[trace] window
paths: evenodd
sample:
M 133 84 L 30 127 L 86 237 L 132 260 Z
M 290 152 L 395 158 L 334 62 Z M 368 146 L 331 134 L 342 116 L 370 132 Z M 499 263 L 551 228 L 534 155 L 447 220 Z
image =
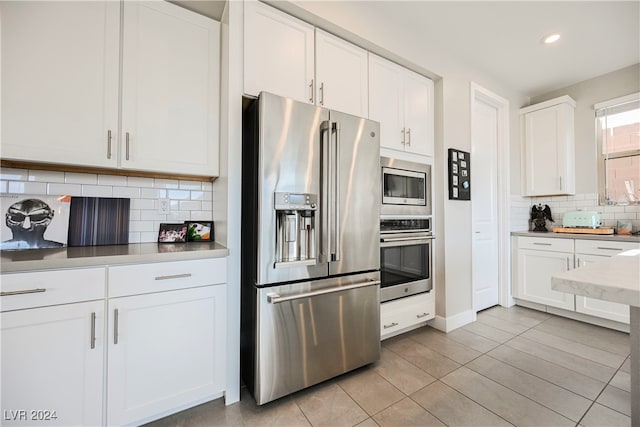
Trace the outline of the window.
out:
M 598 146 L 599 196 L 601 204 L 640 204 L 640 92 L 631 95 L 596 104 L 596 137 Z

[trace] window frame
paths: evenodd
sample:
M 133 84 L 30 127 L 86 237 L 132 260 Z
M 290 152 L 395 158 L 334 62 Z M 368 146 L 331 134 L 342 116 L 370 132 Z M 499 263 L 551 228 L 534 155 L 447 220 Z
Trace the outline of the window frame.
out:
M 595 129 L 597 164 L 598 162 L 598 197 L 599 205 L 618 205 L 617 201 L 607 200 L 608 192 L 606 166 L 606 160 L 613 159 L 636 156 L 640 156 L 640 149 L 634 150 L 630 150 L 614 153 L 616 154 L 603 153 L 603 149 L 604 139 L 602 133 L 598 131 L 599 127 L 598 122 L 602 116 L 607 115 L 607 110 L 612 109 L 628 104 L 640 101 L 640 91 L 632 94 L 601 102 L 594 105 L 595 115 Z

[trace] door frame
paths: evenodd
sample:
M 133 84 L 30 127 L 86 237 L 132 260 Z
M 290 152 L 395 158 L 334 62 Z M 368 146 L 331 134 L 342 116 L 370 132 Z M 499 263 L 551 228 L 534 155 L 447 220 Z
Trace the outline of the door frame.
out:
M 509 101 L 505 99 L 472 81 L 470 85 L 470 140 L 472 145 L 474 124 L 477 119 L 474 110 L 476 103 L 482 103 L 497 108 L 497 174 L 498 178 L 497 187 L 498 244 L 498 293 L 498 301 L 501 306 L 510 307 L 516 303 L 511 295 L 510 284 L 510 192 L 509 107 Z M 475 290 L 472 276 L 472 309 L 475 314 Z

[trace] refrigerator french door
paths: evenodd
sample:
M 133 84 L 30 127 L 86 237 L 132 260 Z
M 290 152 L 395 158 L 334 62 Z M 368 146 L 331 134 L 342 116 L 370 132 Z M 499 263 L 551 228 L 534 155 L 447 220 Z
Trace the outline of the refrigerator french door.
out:
M 379 359 L 379 252 L 378 248 L 380 196 L 379 123 L 262 92 L 257 100 L 245 100 L 243 131 L 242 288 L 242 376 L 259 405 Z

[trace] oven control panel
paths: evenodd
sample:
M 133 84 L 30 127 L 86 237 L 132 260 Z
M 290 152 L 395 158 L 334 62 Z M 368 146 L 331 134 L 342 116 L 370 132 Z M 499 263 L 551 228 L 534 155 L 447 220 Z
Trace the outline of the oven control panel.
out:
M 420 232 L 431 232 L 431 218 L 399 218 L 397 219 L 381 219 L 380 224 L 380 230 L 381 234 L 411 232 L 411 233 Z

